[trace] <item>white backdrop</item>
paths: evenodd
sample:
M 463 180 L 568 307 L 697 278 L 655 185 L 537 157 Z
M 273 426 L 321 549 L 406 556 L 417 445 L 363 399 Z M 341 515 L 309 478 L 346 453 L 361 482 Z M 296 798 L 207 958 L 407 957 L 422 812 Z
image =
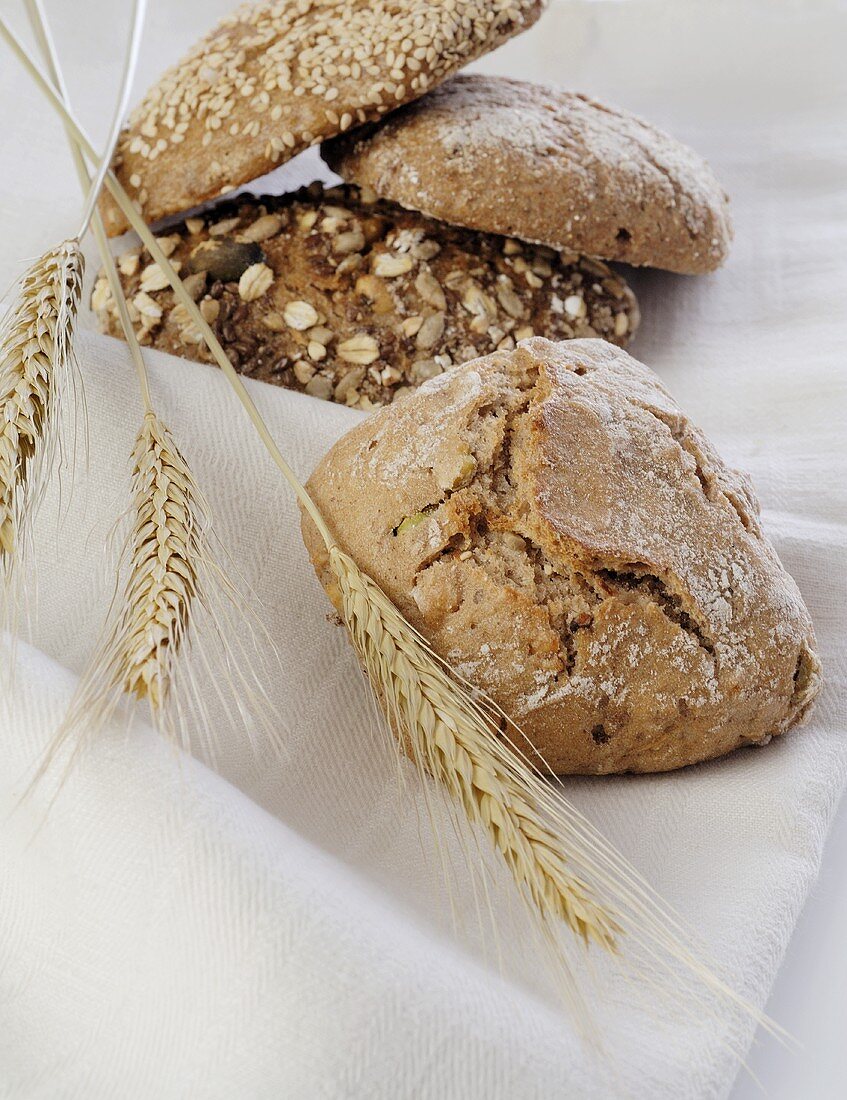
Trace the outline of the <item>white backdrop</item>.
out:
M 79 342 L 89 411 L 89 459 L 76 470 L 71 498 L 50 497 L 39 522 L 39 617 L 16 675 L 0 734 L 0 1097 L 143 1097 L 514 1098 L 576 1096 L 724 1097 L 738 1068 L 721 1044 L 724 1027 L 645 1020 L 622 1003 L 601 1013 L 617 1075 L 613 1082 L 581 1048 L 555 1000 L 543 966 L 520 950 L 521 918 L 511 915 L 502 972 L 487 959 L 475 937 L 471 891 L 461 881 L 454 887 L 464 929 L 454 936 L 434 854 L 421 848 L 418 814 L 398 793 L 392 767 L 370 747 L 367 701 L 342 633 L 325 621 L 327 607 L 302 551 L 291 500 L 214 370 L 151 355 L 155 397 L 213 503 L 223 541 L 260 599 L 286 669 L 270 685 L 285 722 L 283 760 L 251 755 L 237 731 L 221 727 L 217 774 L 200 763 L 182 766 L 141 722 L 126 737 L 113 730 L 88 754 L 34 840 L 39 803 L 8 818 L 25 772 L 49 737 L 91 648 L 109 589 L 101 562 L 105 537 L 123 502 L 137 403 L 124 347 L 90 334 Z M 732 196 L 738 238 L 726 269 L 696 281 L 646 271 L 634 277 L 645 320 L 633 351 L 658 372 L 728 460 L 751 471 L 763 501 L 765 525 L 809 603 L 819 634 L 828 685 L 810 724 L 781 743 L 672 776 L 569 783 L 570 795 L 698 929 L 746 994 L 763 1003 L 818 865 L 824 837 L 845 778 L 845 524 L 844 288 L 847 271 L 845 11 L 834 3 L 559 3 L 532 30 L 481 65 L 484 69 L 564 83 L 641 112 L 706 153 Z M 0 285 L 72 229 L 78 205 L 60 131 L 5 52 L 0 55 Z M 51 3 L 79 113 L 102 133 L 123 29 L 111 5 Z M 256 397 L 303 476 L 357 414 L 256 384 Z M 139 91 L 229 5 L 228 0 L 154 1 L 143 53 Z M 804 1066 L 766 1043 L 755 1060 L 765 1066 Z M 18 3 L 0 0 L 3 13 L 23 27 Z M 501 882 L 494 903 L 507 907 L 508 888 Z

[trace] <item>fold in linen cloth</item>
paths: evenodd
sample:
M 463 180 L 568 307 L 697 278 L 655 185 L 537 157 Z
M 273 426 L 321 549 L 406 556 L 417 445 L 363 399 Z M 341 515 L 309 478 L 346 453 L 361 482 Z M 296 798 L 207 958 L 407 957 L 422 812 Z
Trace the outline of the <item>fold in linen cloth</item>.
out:
M 449 898 L 417 777 L 408 768 L 400 791 L 395 758 L 374 739 L 373 709 L 344 633 L 333 624 L 301 543 L 296 506 L 217 370 L 148 352 L 154 399 L 212 503 L 222 543 L 280 653 L 265 682 L 279 717 L 280 757 L 266 739 L 251 749 L 242 729 L 213 707 L 215 765 L 177 756 L 143 721 L 118 718 L 85 754 L 46 814 L 50 785 L 19 805 L 27 775 L 55 729 L 93 646 L 112 590 L 103 551 L 116 518 L 127 505 L 130 451 L 141 411 L 125 345 L 83 332 L 78 348 L 87 407 L 87 440 L 48 495 L 36 527 L 37 602 L 0 711 L 0 1098 L 266 1097 L 453 1100 L 644 1096 L 682 1100 L 727 1096 L 752 1027 L 740 1018 L 681 1019 L 643 1011 L 644 993 L 620 981 L 596 1007 L 607 1049 L 600 1058 L 584 1046 L 556 995 L 547 964 L 526 945 L 528 925 L 503 874 L 492 878 L 491 903 L 501 928 L 499 949 L 478 926 L 475 898 L 443 805 L 432 800 L 452 872 Z M 737 239 L 727 267 L 706 279 L 634 272 L 645 323 L 631 351 L 656 371 L 727 460 L 750 471 L 763 503 L 763 525 L 802 590 L 816 624 L 827 685 L 807 725 L 766 747 L 672 775 L 567 781 L 566 793 L 684 917 L 743 994 L 763 1005 L 818 863 L 826 829 L 847 775 L 845 560 L 847 517 L 843 290 L 847 273 L 847 146 L 843 126 L 847 79 L 838 52 L 847 17 L 840 5 L 631 3 L 554 3 L 536 28 L 487 60 L 482 69 L 566 84 L 642 113 L 707 154 L 732 197 Z M 40 103 L 20 98 L 21 76 L 4 54 L 0 75 L 4 152 L 0 191 L 4 283 L 21 259 L 60 239 L 74 220 L 72 177 L 58 150 L 59 132 Z M 252 382 L 251 392 L 302 477 L 361 414 Z M 141 87 L 229 5 L 159 2 L 152 5 Z M 68 72 L 82 72 L 92 44 L 104 45 L 101 8 L 88 2 L 55 11 Z M 314 160 L 287 169 L 284 179 L 309 178 Z M 80 103 L 97 115 L 95 96 L 84 88 Z M 116 67 L 103 52 L 107 80 Z

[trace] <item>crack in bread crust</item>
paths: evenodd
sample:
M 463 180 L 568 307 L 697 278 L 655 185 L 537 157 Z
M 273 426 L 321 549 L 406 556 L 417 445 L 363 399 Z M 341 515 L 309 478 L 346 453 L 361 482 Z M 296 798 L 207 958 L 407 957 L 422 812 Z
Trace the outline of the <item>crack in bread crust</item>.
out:
M 600 569 L 594 575 L 601 588 L 613 594 L 624 593 L 637 593 L 652 602 L 671 621 L 677 625 L 694 639 L 698 645 L 715 659 L 715 647 L 698 621 L 683 607 L 681 596 L 671 592 L 666 583 L 658 576 L 637 563 L 625 569 Z
M 569 676 L 578 669 L 577 631 L 591 626 L 596 606 L 611 598 L 628 602 L 634 597 L 649 601 L 669 620 L 690 636 L 717 669 L 715 645 L 702 621 L 665 580 L 643 563 L 622 563 L 614 568 L 576 568 L 573 563 L 552 558 L 528 533 L 525 502 L 518 499 L 518 482 L 513 465 L 513 441 L 521 423 L 530 416 L 538 397 L 538 368 L 515 387 L 519 400 L 484 406 L 474 414 L 502 421 L 501 438 L 487 469 L 476 468 L 478 510 L 469 514 L 466 530 L 418 562 L 414 583 L 438 561 L 448 558 L 472 560 L 496 582 L 505 583 L 546 610 L 550 628 L 560 637 L 562 674 Z M 713 478 L 708 478 L 685 432 L 651 409 L 645 409 L 668 430 L 682 450 L 694 457 L 697 478 L 707 499 L 714 501 L 719 491 Z M 440 499 L 424 506 L 420 514 L 436 516 L 455 491 L 447 490 Z M 584 377 L 594 368 L 577 364 L 571 373 Z M 523 556 L 531 567 L 529 571 L 517 567 L 515 555 Z
M 758 538 L 762 537 L 761 529 L 753 513 L 754 509 L 749 506 L 752 502 L 748 499 L 746 508 L 736 492 L 724 483 L 719 472 L 706 468 L 705 456 L 687 422 L 679 417 L 674 418 L 662 413 L 654 408 L 639 404 L 638 406 L 665 426 L 680 449 L 692 459 L 694 464 L 693 471 L 707 500 L 714 502 L 722 500 L 729 504 L 746 531 Z

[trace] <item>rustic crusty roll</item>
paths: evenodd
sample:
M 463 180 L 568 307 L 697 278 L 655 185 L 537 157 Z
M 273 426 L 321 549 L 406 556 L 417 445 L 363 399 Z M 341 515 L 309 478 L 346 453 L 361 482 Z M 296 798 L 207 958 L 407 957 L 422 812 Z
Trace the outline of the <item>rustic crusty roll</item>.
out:
M 307 485 L 337 539 L 456 670 L 488 693 L 517 721 L 556 773 L 660 772 L 715 757 L 746 744 L 761 744 L 799 722 L 819 688 L 820 676 L 812 624 L 798 591 L 759 528 L 757 502 L 745 477 L 726 467 L 699 430 L 690 424 L 651 372 L 620 350 L 598 339 L 553 343 L 537 337 L 433 379 L 405 400 L 373 414 L 337 443 L 320 464 Z M 334 597 L 323 543 L 306 519 L 303 534 L 319 576 Z
M 711 271 L 724 262 L 732 236 L 727 197 L 707 163 L 687 146 L 627 112 L 604 106 L 582 95 L 547 86 L 499 77 L 460 75 L 376 124 L 338 137 L 322 146 L 322 154 L 331 168 L 349 181 L 371 187 L 382 197 L 456 225 L 516 237 L 605 259 L 693 274 Z
M 250 0 L 224 19 L 150 89 L 121 136 L 114 164 L 118 176 L 149 222 L 186 210 L 260 176 L 312 144 L 379 116 L 417 97 L 466 64 L 531 26 L 542 12 L 543 0 L 264 0 Z M 123 215 L 108 196 L 102 202 L 107 229 L 112 236 L 128 228 Z

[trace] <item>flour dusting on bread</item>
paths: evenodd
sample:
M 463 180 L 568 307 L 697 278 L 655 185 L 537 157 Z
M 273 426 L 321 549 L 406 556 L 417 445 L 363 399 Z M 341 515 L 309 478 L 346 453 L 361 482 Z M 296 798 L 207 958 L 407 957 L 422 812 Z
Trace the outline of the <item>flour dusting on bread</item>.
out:
M 322 155 L 345 179 L 372 187 L 381 196 L 449 222 L 601 257 L 693 274 L 713 270 L 725 260 L 732 236 L 727 197 L 707 163 L 690 148 L 630 113 L 603 105 L 584 95 L 545 85 L 475 74 L 457 76 L 377 124 L 326 142 Z

